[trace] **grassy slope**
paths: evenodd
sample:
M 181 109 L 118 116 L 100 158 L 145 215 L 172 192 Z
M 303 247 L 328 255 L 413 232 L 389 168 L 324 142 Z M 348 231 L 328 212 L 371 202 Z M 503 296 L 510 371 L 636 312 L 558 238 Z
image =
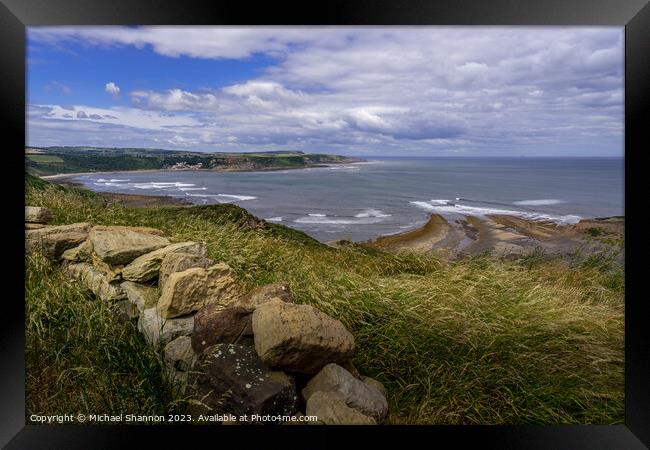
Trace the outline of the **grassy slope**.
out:
M 597 257 L 572 265 L 542 257 L 530 257 L 508 262 L 480 256 L 446 266 L 429 257 L 406 254 L 392 255 L 351 245 L 336 250 L 321 245 L 300 232 L 259 221 L 232 205 L 185 208 L 129 209 L 118 206 L 104 207 L 102 199 L 73 190 L 29 189 L 28 204 L 51 207 L 58 224 L 85 221 L 100 224 L 125 224 L 157 227 L 179 240 L 207 240 L 210 257 L 229 263 L 248 287 L 279 281 L 289 282 L 296 302 L 312 304 L 343 322 L 358 339 L 355 363 L 361 372 L 381 380 L 389 390 L 390 423 L 487 423 L 623 423 L 623 270 L 609 267 L 608 258 Z M 39 325 L 52 308 L 43 298 L 67 296 L 64 282 L 55 278 L 41 279 L 43 273 L 28 264 L 28 286 L 33 285 L 31 295 L 28 288 L 28 349 L 39 348 L 39 358 L 28 357 L 30 375 L 39 376 L 43 361 L 57 360 L 59 353 L 80 352 L 100 366 L 115 352 L 144 351 L 137 342 L 118 348 L 102 341 L 93 324 L 103 308 L 70 301 L 73 312 Z M 65 388 L 71 397 L 95 388 L 81 382 L 71 386 L 55 384 L 61 369 L 74 373 L 74 357 L 61 367 L 53 362 L 52 375 L 37 382 L 51 392 Z M 135 383 L 145 386 L 152 382 L 151 370 L 132 364 L 126 354 L 107 370 L 119 370 Z M 130 411 L 167 408 L 164 396 L 143 390 L 133 398 Z M 68 327 L 59 322 L 88 324 L 76 328 L 83 339 L 63 335 L 45 342 L 47 328 Z M 82 370 L 93 363 L 78 361 Z

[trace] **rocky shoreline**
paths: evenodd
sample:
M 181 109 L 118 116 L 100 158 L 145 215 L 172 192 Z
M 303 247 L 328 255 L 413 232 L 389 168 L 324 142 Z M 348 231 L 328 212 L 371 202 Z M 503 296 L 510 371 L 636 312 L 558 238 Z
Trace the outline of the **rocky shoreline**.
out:
M 488 252 L 501 256 L 516 256 L 525 254 L 537 249 L 550 253 L 564 256 L 573 254 L 577 251 L 589 253 L 623 245 L 625 218 L 620 217 L 582 219 L 577 224 L 561 225 L 552 222 L 531 220 L 507 215 L 488 215 L 484 217 L 466 216 L 462 219 L 448 220 L 440 214 L 432 214 L 426 224 L 420 228 L 393 235 L 383 236 L 361 243 L 367 246 L 389 251 L 398 251 L 407 250 L 419 252 L 435 252 L 438 256 L 456 258 Z
M 381 383 L 358 373 L 352 363 L 356 340 L 342 323 L 312 306 L 293 303 L 289 286 L 283 283 L 269 284 L 245 293 L 232 269 L 226 264 L 209 259 L 205 242 L 173 242 L 158 229 L 145 227 L 105 226 L 78 223 L 66 225 L 47 225 L 53 215 L 47 208 L 25 207 L 26 253 L 39 252 L 59 264 L 66 273 L 99 301 L 110 303 L 119 319 L 136 327 L 165 363 L 172 384 L 177 393 L 190 399 L 188 410 L 192 415 L 213 415 L 245 418 L 234 423 L 280 423 L 262 417 L 280 417 L 282 423 L 335 424 L 380 424 L 386 419 L 388 412 L 386 392 Z

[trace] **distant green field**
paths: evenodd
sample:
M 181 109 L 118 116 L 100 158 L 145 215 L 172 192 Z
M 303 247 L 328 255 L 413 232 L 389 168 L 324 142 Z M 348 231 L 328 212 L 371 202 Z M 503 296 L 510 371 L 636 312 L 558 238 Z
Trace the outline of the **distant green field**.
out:
M 35 154 L 31 154 L 27 156 L 31 160 L 37 163 L 62 163 L 64 162 L 60 157 L 53 155 Z

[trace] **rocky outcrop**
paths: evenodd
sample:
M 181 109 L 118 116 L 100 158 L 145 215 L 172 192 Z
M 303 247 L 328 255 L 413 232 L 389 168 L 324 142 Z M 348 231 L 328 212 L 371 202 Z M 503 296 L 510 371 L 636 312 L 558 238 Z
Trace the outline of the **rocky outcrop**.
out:
M 92 246 L 93 250 L 97 257 L 107 264 L 112 265 L 124 265 L 128 264 L 141 255 L 148 253 L 171 244 L 167 238 L 153 234 L 127 229 L 108 227 L 94 227 L 89 234 L 89 239 Z
M 244 340 L 253 334 L 252 327 L 251 313 L 247 310 L 239 306 L 232 306 L 224 309 L 219 305 L 212 304 L 203 307 L 195 314 L 194 327 L 192 334 L 192 347 L 196 353 L 202 353 L 206 348 L 219 343 L 230 343 L 234 344 Z
M 173 252 L 165 255 L 161 263 L 159 272 L 158 283 L 160 291 L 162 291 L 170 274 L 177 272 L 181 272 L 187 269 L 197 267 L 207 269 L 215 264 L 215 262 L 203 255 L 192 254 L 183 252 Z
M 146 282 L 158 277 L 162 261 L 167 254 L 179 252 L 193 254 L 198 256 L 205 257 L 207 253 L 207 249 L 205 243 L 189 242 L 182 242 L 169 245 L 137 257 L 122 270 L 122 275 L 123 279 L 136 282 Z
M 157 308 L 163 318 L 171 318 L 192 313 L 209 304 L 219 304 L 225 307 L 236 299 L 238 293 L 232 270 L 229 266 L 223 263 L 219 263 L 207 269 L 199 268 L 192 268 L 179 272 L 172 273 L 168 278 L 161 293 Z
M 386 399 L 379 389 L 368 384 L 354 377 L 345 369 L 335 364 L 328 364 L 315 376 L 311 380 L 302 391 L 303 398 L 308 402 L 311 396 L 318 392 L 335 392 L 340 394 L 346 405 L 357 410 L 366 416 L 373 417 L 376 421 L 381 422 L 385 417 L 388 411 L 388 405 Z
M 25 206 L 25 222 L 29 223 L 44 224 L 48 223 L 52 218 L 53 215 L 51 210 L 49 208 L 39 207 Z
M 41 251 L 48 259 L 59 260 L 64 251 L 75 247 L 85 241 L 89 234 L 90 226 L 88 223 L 77 223 L 77 224 L 54 226 L 48 226 L 38 229 L 26 230 L 26 252 Z
M 201 399 L 201 404 L 194 407 L 194 413 L 230 413 L 238 416 L 243 414 L 276 415 L 293 415 L 297 410 L 298 399 L 294 381 L 292 377 L 280 371 L 273 371 L 263 364 L 252 346 L 232 344 L 218 344 L 207 349 L 198 359 L 195 369 L 199 374 L 194 381 L 192 386 L 197 398 Z
M 274 299 L 257 307 L 253 313 L 252 322 L 256 350 L 264 362 L 272 367 L 309 374 L 317 373 L 324 365 L 332 362 L 341 363 L 351 358 L 354 351 L 354 338 L 340 322 L 309 305 L 297 305 Z
M 292 303 L 289 286 L 283 283 L 261 286 L 243 295 L 233 271 L 226 263 L 209 260 L 205 243 L 185 242 L 172 244 L 159 230 L 145 227 L 94 226 L 83 224 L 47 226 L 26 231 L 26 250 L 42 251 L 52 259 L 62 258 L 62 268 L 99 300 L 108 302 L 120 321 L 136 323 L 146 342 L 165 360 L 167 381 L 175 392 L 190 400 L 190 411 L 199 414 L 228 414 L 267 417 L 284 416 L 283 424 L 305 423 L 285 418 L 316 414 L 318 424 L 376 424 L 385 420 L 387 413 L 386 391 L 381 383 L 361 375 L 353 365 L 354 339 L 341 322 L 311 306 Z M 302 391 L 299 399 L 296 378 Z

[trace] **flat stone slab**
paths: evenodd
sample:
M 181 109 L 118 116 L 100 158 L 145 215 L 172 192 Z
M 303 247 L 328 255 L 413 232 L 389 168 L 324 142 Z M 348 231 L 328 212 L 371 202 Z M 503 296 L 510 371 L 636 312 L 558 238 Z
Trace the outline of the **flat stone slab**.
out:
M 158 289 L 155 287 L 129 281 L 125 281 L 120 284 L 127 296 L 129 302 L 135 307 L 138 312 L 138 316 L 145 309 L 155 307 L 158 299 Z
M 127 295 L 119 284 L 109 282 L 104 275 L 91 264 L 82 262 L 70 264 L 65 269 L 68 274 L 74 278 L 80 281 L 82 285 L 95 294 L 100 300 L 113 302 L 126 299 Z
M 153 234 L 140 232 L 127 229 L 118 229 L 99 227 L 94 227 L 89 234 L 89 238 L 94 252 L 101 260 L 110 265 L 125 265 L 131 262 L 136 258 L 142 255 L 166 246 L 170 244 L 169 239 Z
M 26 230 L 26 252 L 42 251 L 47 258 L 55 260 L 60 259 L 63 253 L 67 250 L 76 247 L 86 240 L 89 234 L 90 226 L 88 223 L 76 223 L 76 224 L 53 226 L 47 226 L 42 228 Z
M 146 282 L 158 277 L 161 264 L 166 255 L 179 252 L 192 254 L 204 257 L 207 253 L 207 248 L 205 243 L 191 242 L 175 243 L 140 256 L 135 259 L 121 270 L 123 279 L 136 282 Z

